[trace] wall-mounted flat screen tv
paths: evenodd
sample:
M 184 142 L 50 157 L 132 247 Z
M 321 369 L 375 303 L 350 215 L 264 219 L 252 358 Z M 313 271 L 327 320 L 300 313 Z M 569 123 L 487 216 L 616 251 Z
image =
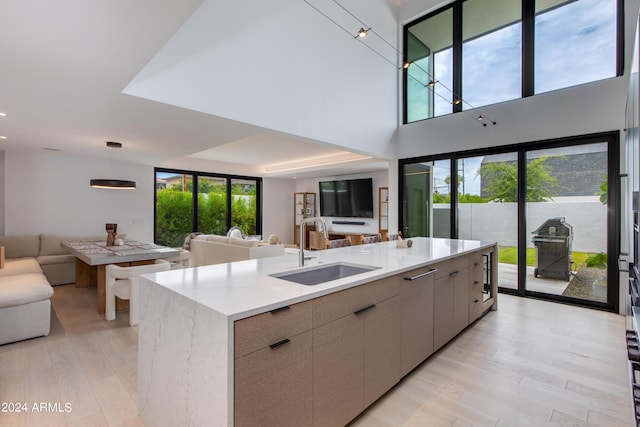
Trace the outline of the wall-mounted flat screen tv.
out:
M 321 216 L 334 217 L 346 217 L 373 218 L 373 195 L 372 178 L 365 178 L 361 179 L 355 179 L 324 181 L 319 182 L 319 188 L 320 208 Z

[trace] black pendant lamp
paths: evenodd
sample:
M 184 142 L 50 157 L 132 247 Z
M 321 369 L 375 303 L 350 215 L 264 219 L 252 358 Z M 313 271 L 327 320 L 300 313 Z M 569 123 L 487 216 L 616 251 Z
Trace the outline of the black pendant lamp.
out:
M 136 189 L 136 181 L 113 179 L 90 179 L 90 185 L 92 188 L 113 189 Z M 106 146 L 110 148 L 121 148 L 122 144 L 118 142 L 106 141 Z M 110 161 L 110 170 L 111 168 L 111 159 Z

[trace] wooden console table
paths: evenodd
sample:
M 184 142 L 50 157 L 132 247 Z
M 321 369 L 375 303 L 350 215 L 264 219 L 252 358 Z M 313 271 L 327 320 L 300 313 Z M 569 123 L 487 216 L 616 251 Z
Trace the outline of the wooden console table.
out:
M 179 251 L 172 248 L 129 240 L 125 240 L 124 244 L 119 246 L 106 246 L 106 241 L 90 242 L 74 242 L 60 243 L 63 247 L 76 257 L 76 287 L 97 286 L 97 311 L 101 314 L 105 313 L 106 297 L 106 265 L 113 264 L 124 267 L 151 264 L 161 258 L 166 258 L 178 255 Z M 129 301 L 116 298 L 116 310 L 128 309 Z

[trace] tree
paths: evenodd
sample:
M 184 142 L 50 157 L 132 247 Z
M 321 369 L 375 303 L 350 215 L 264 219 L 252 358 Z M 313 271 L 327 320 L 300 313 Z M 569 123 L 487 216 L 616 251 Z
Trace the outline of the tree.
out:
M 485 183 L 484 190 L 490 200 L 498 202 L 517 202 L 517 189 L 518 179 L 517 166 L 515 162 L 497 162 L 495 163 L 488 163 L 480 167 L 479 173 Z M 530 160 L 527 164 L 526 169 L 526 202 L 539 202 L 552 201 L 558 187 L 557 180 L 552 174 L 551 167 L 544 163 L 549 159 L 546 155 L 538 158 Z
M 601 204 L 606 205 L 608 201 L 608 175 L 605 175 L 604 179 L 600 184 L 600 190 L 595 194 L 599 196 L 599 198 Z

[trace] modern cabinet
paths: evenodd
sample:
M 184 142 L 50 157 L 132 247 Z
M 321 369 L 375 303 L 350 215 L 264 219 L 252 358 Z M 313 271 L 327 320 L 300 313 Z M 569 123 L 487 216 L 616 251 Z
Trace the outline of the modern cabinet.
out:
M 399 354 L 399 307 L 397 277 L 393 276 L 315 299 L 313 307 L 313 349 L 313 426 L 344 426 L 400 379 Z
M 389 202 L 388 204 L 389 191 L 388 187 L 378 187 L 378 214 L 379 230 L 378 230 L 381 235 L 387 235 L 389 226 L 388 221 L 388 213 Z
M 434 274 L 437 270 L 433 266 L 410 271 L 402 275 L 399 293 L 401 310 L 400 315 L 400 367 L 401 375 L 404 376 L 432 354 L 434 349 L 434 320 L 432 307 L 434 306 Z
M 469 309 L 468 304 L 469 296 L 468 265 L 468 256 L 463 256 L 439 263 L 434 266 L 437 270 L 434 275 L 434 350 L 439 349 L 466 327 L 469 323 Z
M 313 369 L 313 426 L 342 426 L 359 414 L 364 408 L 364 367 L 363 363 L 364 351 L 362 319 L 354 313 L 313 329 L 313 346 L 314 350 Z
M 235 322 L 234 397 L 234 421 L 236 426 L 291 426 L 312 425 L 312 357 L 311 302 L 302 302 Z
M 473 322 L 481 316 L 484 311 L 484 296 L 489 294 L 485 292 L 485 280 L 487 269 L 486 255 L 481 252 L 477 252 L 470 255 L 469 262 L 469 279 L 470 283 L 469 298 L 469 323 Z
M 397 383 L 402 378 L 495 304 L 495 298 L 489 299 L 485 290 L 488 281 L 495 281 L 492 264 L 496 262 L 492 249 L 475 252 L 322 296 L 234 322 L 234 386 L 234 426 L 289 426 L 311 425 L 325 427 L 346 425 Z
M 316 194 L 312 192 L 294 192 L 294 242 L 296 245 L 300 245 L 299 238 L 299 228 L 303 219 L 308 218 L 315 217 L 317 213 L 316 210 Z M 307 248 L 309 240 L 308 235 L 309 231 L 315 230 L 315 224 L 308 224 L 305 226 L 306 232 L 305 240 Z

